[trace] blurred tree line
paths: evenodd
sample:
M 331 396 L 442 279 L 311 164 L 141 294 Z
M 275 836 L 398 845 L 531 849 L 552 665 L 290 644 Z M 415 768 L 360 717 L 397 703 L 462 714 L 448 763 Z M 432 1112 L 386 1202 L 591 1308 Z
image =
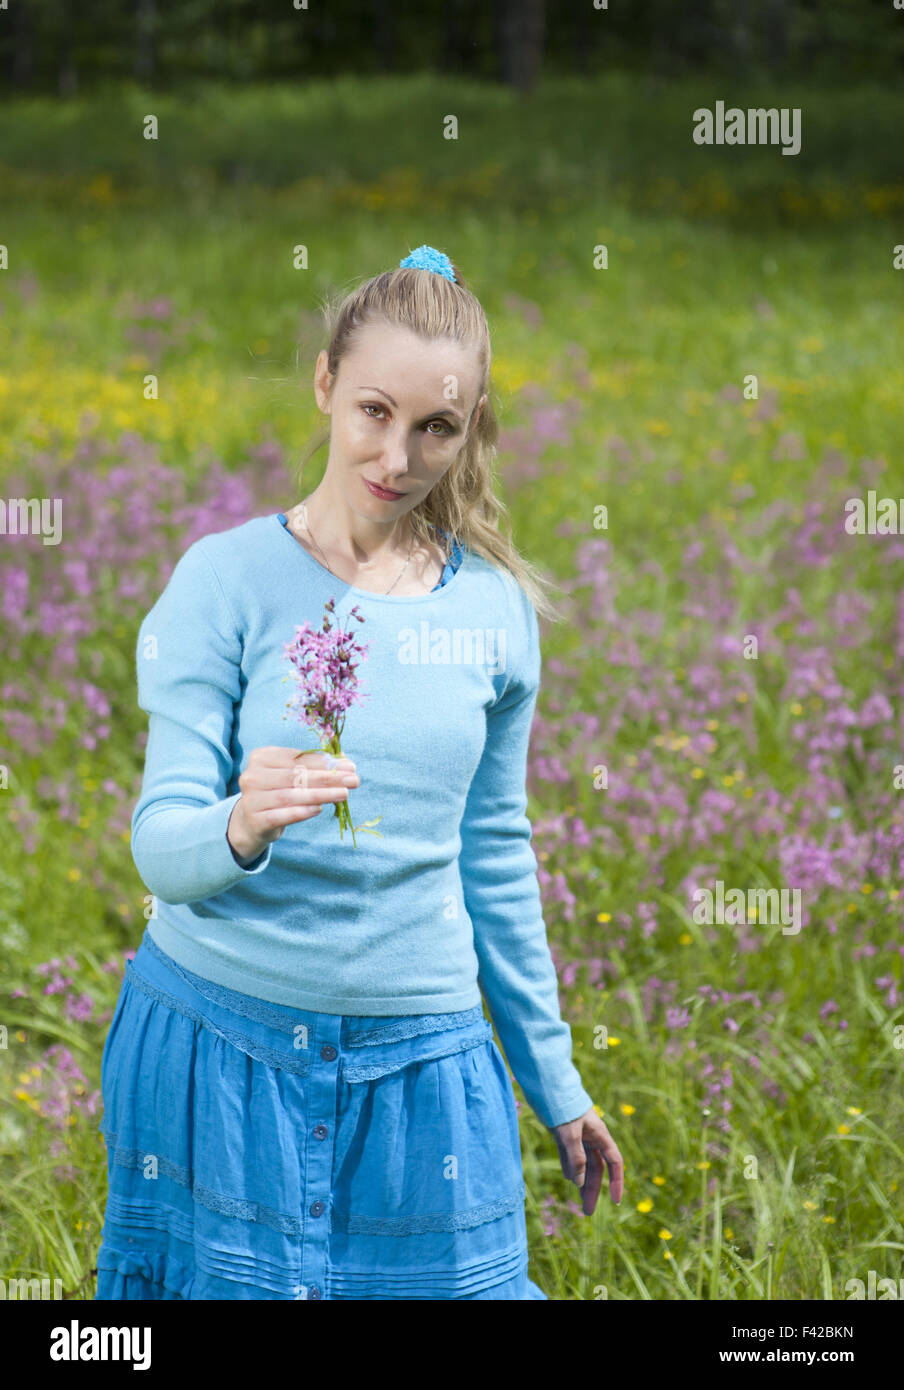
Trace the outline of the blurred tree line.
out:
M 207 77 L 237 80 L 438 71 L 504 83 L 527 93 L 543 71 L 586 76 L 610 67 L 675 76 L 704 68 L 778 78 L 800 76 L 896 78 L 904 67 L 904 8 L 901 0 L 637 0 L 371 0 L 0 0 L 0 79 L 6 94 L 46 91 L 66 97 L 106 79 L 131 78 L 154 87 L 172 86 L 188 78 Z

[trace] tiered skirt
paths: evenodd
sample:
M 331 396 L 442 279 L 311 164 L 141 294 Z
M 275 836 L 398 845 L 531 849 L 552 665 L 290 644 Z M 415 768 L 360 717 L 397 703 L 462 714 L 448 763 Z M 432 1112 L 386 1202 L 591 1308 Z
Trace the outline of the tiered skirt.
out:
M 127 968 L 102 1057 L 103 1135 L 107 1147 L 108 1195 L 98 1256 L 97 1299 L 369 1299 L 545 1300 L 546 1295 L 528 1277 L 523 1173 L 514 1096 L 508 1070 L 480 1007 L 447 1014 L 360 1017 L 302 1011 L 224 988 L 186 970 L 160 949 L 147 931 Z

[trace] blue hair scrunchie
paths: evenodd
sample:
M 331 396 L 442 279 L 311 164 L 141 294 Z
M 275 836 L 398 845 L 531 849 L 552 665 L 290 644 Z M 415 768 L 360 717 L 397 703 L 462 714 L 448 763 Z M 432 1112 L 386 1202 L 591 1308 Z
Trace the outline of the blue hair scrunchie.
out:
M 399 263 L 400 268 L 416 268 L 425 269 L 441 275 L 455 283 L 455 276 L 452 264 L 448 257 L 443 253 L 434 248 L 427 245 L 422 245 Z

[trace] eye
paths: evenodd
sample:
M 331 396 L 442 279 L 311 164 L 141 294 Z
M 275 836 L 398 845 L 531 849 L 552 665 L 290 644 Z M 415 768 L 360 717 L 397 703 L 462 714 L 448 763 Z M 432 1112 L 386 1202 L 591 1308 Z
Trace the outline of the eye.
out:
M 439 436 L 434 435 L 434 437 L 441 437 L 455 432 L 453 428 L 449 426 L 447 422 L 443 420 L 438 419 L 427 422 L 427 425 L 434 424 L 438 424 L 443 427 Z M 371 403 L 363 403 L 360 408 L 366 413 L 372 409 L 383 413 L 384 409 L 381 405 Z M 367 418 L 377 420 L 378 416 L 368 415 Z

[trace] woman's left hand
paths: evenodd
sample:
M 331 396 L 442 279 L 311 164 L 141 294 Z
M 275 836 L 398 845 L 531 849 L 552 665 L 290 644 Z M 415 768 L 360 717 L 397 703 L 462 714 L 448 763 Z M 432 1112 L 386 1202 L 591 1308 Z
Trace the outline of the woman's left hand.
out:
M 610 1197 L 617 1206 L 621 1202 L 624 1183 L 624 1164 L 620 1153 L 606 1126 L 592 1107 L 584 1115 L 573 1121 L 554 1127 L 552 1131 L 557 1145 L 564 1175 L 580 1188 L 584 1213 L 589 1216 L 594 1211 L 602 1184 L 604 1166 L 608 1165 Z

